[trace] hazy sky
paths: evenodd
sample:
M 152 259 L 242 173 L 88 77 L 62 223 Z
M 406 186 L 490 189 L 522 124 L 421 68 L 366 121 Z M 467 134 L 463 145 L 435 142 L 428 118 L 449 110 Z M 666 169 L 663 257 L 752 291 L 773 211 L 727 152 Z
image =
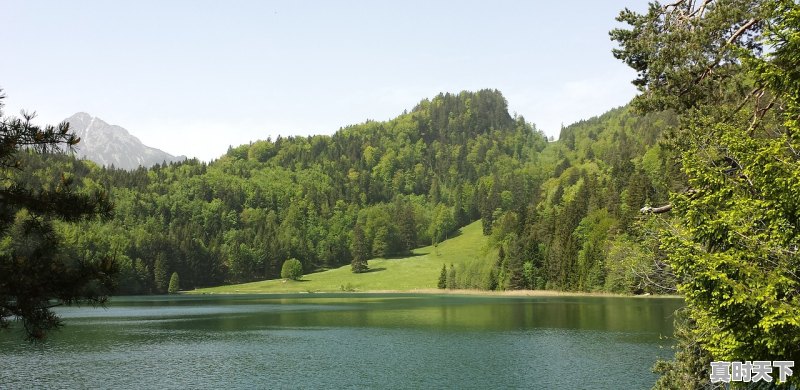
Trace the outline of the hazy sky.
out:
M 511 110 L 556 138 L 561 126 L 602 113 L 629 101 L 636 92 L 630 81 L 635 74 L 612 56 L 608 31 L 619 25 L 614 18 L 622 8 L 644 9 L 645 3 L 639 0 L 521 1 L 87 1 L 3 0 L 0 4 L 1 26 L 0 87 L 5 91 L 5 115 L 17 115 L 20 109 L 38 112 L 38 123 L 56 123 L 81 110 L 129 130 L 145 143 L 173 154 L 185 154 L 207 160 L 221 156 L 229 146 L 278 135 L 330 134 L 344 126 L 367 120 L 388 120 L 437 93 L 490 88 L 502 90 Z

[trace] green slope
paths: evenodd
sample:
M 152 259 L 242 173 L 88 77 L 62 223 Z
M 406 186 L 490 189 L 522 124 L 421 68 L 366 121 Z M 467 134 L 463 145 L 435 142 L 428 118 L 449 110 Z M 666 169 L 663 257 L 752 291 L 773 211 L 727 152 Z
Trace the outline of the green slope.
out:
M 299 281 L 286 281 L 279 279 L 193 290 L 189 293 L 271 293 L 294 292 L 331 292 L 345 289 L 359 291 L 435 289 L 443 264 L 453 264 L 456 269 L 456 278 L 461 286 L 480 288 L 496 258 L 496 250 L 487 250 L 488 238 L 482 235 L 481 222 L 477 221 L 460 229 L 460 234 L 439 244 L 437 247 L 429 246 L 416 249 L 410 257 L 386 259 L 379 258 L 369 260 L 370 272 L 359 274 L 351 273 L 349 265 L 334 269 L 306 275 Z

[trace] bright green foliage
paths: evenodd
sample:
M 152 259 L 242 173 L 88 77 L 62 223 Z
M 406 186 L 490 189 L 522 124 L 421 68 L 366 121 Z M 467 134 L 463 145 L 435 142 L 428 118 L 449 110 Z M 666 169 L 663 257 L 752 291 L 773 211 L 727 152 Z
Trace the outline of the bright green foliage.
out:
M 524 285 L 524 289 L 543 289 L 542 278 L 539 273 L 532 261 L 528 261 L 523 264 L 522 273 Z
M 618 235 L 605 244 L 608 251 L 605 255 L 606 266 L 605 291 L 621 293 L 629 292 L 658 294 L 667 291 L 674 291 L 675 281 L 674 276 L 669 266 L 664 263 L 664 254 L 659 248 L 660 242 L 655 233 L 659 225 L 652 223 L 645 223 L 641 228 L 652 233 L 640 233 L 635 241 L 632 236 L 626 234 Z
M 481 223 L 477 221 L 460 229 L 460 234 L 439 244 L 436 248 L 429 246 L 417 248 L 407 257 L 385 259 L 381 258 L 370 259 L 369 265 L 373 272 L 354 274 L 349 264 L 332 269 L 304 275 L 302 283 L 285 283 L 281 278 L 241 284 L 219 286 L 191 291 L 197 293 L 275 293 L 298 292 L 334 292 L 343 291 L 342 287 L 349 291 L 404 291 L 424 289 L 429 290 L 437 287 L 437 277 L 441 275 L 442 263 L 453 264 L 458 274 L 458 280 L 462 288 L 481 289 L 491 266 L 496 261 L 496 250 L 486 250 L 488 243 L 488 237 L 482 235 Z
M 278 278 L 285 258 L 298 258 L 307 272 L 349 265 L 359 273 L 367 269 L 366 262 L 371 258 L 404 256 L 421 245 L 448 241 L 464 224 L 481 219 L 484 233 L 491 233 L 492 254 L 502 246 L 509 256 L 498 264 L 455 263 L 460 288 L 551 288 L 585 290 L 603 288 L 610 265 L 603 242 L 625 233 L 635 242 L 640 239 L 632 229 L 641 207 L 667 200 L 664 188 L 673 184 L 674 174 L 656 174 L 657 169 L 674 166 L 656 143 L 659 134 L 673 123 L 674 115 L 666 113 L 638 117 L 625 107 L 563 129 L 562 141 L 549 143 L 534 126 L 508 114 L 505 99 L 496 90 L 438 95 L 391 121 L 364 123 L 344 128 L 330 136 L 276 138 L 230 149 L 226 155 L 208 165 L 194 160 L 130 172 L 98 168 L 76 170 L 76 176 L 87 188 L 108 186 L 117 205 L 116 219 L 107 223 L 92 223 L 82 227 L 82 234 L 67 227 L 74 250 L 90 250 L 95 257 L 116 256 L 121 268 L 120 293 L 165 292 L 171 271 L 180 273 L 184 290 L 203 286 Z
M 281 278 L 285 279 L 294 280 L 298 280 L 302 278 L 303 274 L 303 267 L 301 262 L 297 259 L 292 258 L 285 261 L 283 264 L 281 271 Z
M 297 257 L 308 271 L 341 267 L 358 257 L 359 270 L 369 258 L 405 256 L 414 248 L 443 240 L 459 228 L 478 219 L 486 199 L 478 189 L 477 181 L 499 174 L 498 194 L 507 191 L 513 196 L 505 206 L 525 209 L 537 184 L 523 173 L 537 171 L 538 153 L 546 147 L 545 136 L 522 118 L 509 116 L 506 101 L 498 91 L 483 91 L 441 95 L 421 101 L 416 107 L 388 122 L 369 121 L 344 128 L 329 136 L 279 137 L 232 148 L 223 156 L 208 164 L 194 160 L 132 171 L 99 169 L 87 162 L 76 162 L 76 182 L 108 189 L 117 206 L 115 219 L 107 223 L 91 223 L 81 228 L 89 235 L 98 238 L 102 245 L 94 245 L 76 235 L 74 248 L 121 259 L 120 293 L 146 293 L 165 290 L 169 272 L 179 272 L 185 289 L 212 285 L 278 278 L 284 259 Z M 354 246 L 354 227 L 359 223 L 364 239 Z M 45 169 L 49 163 L 64 163 L 51 160 L 39 164 Z M 464 272 L 477 278 L 479 269 Z M 504 206 L 499 201 L 492 211 Z
M 454 219 L 451 210 L 443 204 L 440 203 L 433 211 L 431 218 L 431 223 L 427 233 L 431 236 L 434 243 L 442 242 L 447 239 L 448 234 L 456 228 Z
M 622 46 L 615 54 L 637 70 L 640 75 L 636 82 L 644 93 L 634 101 L 639 109 L 675 109 L 682 117 L 670 146 L 681 154 L 681 167 L 688 180 L 689 191 L 674 192 L 671 198 L 677 218 L 668 221 L 662 241 L 688 307 L 690 342 L 676 356 L 673 369 L 699 366 L 685 362 L 705 360 L 704 371 L 692 371 L 677 375 L 694 375 L 697 382 L 708 376 L 708 360 L 800 360 L 800 279 L 797 274 L 800 263 L 800 146 L 800 5 L 790 0 L 754 0 L 735 2 L 709 1 L 699 5 L 686 0 L 667 7 L 653 4 L 645 16 L 623 11 L 620 18 L 632 27 L 612 33 Z M 798 383 L 798 375 L 789 379 Z
M 614 291 L 625 293 L 655 293 L 674 292 L 670 268 L 663 263 L 656 240 L 647 237 L 646 231 L 640 228 L 640 208 L 668 202 L 668 189 L 682 186 L 683 177 L 673 168 L 672 154 L 662 150 L 658 142 L 662 132 L 677 124 L 675 115 L 669 111 L 638 116 L 628 108 L 621 108 L 564 128 L 559 142 L 550 144 L 540 155 L 542 170 L 503 173 L 486 179 L 478 185 L 491 196 L 491 184 L 497 182 L 510 189 L 498 192 L 496 201 L 502 206 L 492 214 L 491 242 L 505 253 L 484 285 L 501 289 L 538 288 L 591 291 L 613 287 L 606 282 L 609 273 L 616 273 L 613 277 L 630 279 L 630 283 L 613 283 Z M 610 257 L 622 253 L 622 248 L 614 248 L 618 244 L 637 252 L 652 251 L 653 257 L 639 257 L 635 272 L 625 264 L 628 259 L 622 256 Z
M 483 232 L 490 233 L 491 247 L 463 253 L 471 259 L 490 254 L 488 263 L 454 261 L 458 287 L 502 289 L 545 288 L 591 291 L 607 287 L 606 278 L 611 269 L 626 272 L 620 261 L 614 264 L 608 253 L 622 253 L 605 245 L 624 234 L 634 246 L 644 241 L 634 227 L 641 207 L 667 201 L 666 191 L 681 180 L 671 169 L 670 154 L 656 143 L 662 131 L 674 125 L 674 115 L 668 112 L 637 116 L 624 107 L 562 129 L 561 141 L 549 143 L 533 125 L 508 114 L 505 100 L 498 91 L 484 91 L 437 95 L 392 120 L 351 125 L 330 136 L 276 138 L 231 148 L 226 155 L 208 165 L 194 160 L 130 172 L 98 168 L 88 163 L 51 160 L 39 163 L 43 170 L 51 163 L 75 165 L 75 178 L 88 188 L 108 188 L 117 206 L 115 219 L 106 223 L 90 223 L 78 230 L 61 225 L 74 251 L 88 251 L 96 258 L 115 256 L 121 265 L 120 292 L 129 294 L 165 292 L 171 272 L 179 272 L 184 289 L 278 278 L 285 258 L 299 259 L 307 273 L 349 265 L 356 272 L 366 271 L 368 259 L 404 256 L 419 246 L 448 241 L 467 223 L 481 219 Z M 628 293 L 670 291 L 669 283 L 658 289 L 641 288 L 634 283 L 618 289 Z M 641 282 L 657 272 L 670 273 L 660 262 L 647 262 Z M 501 247 L 507 256 L 496 265 L 493 256 Z
M 169 282 L 168 293 L 171 294 L 176 294 L 179 292 L 180 288 L 180 280 L 179 276 L 177 272 L 173 272 L 170 278 Z
M 208 164 L 194 160 L 130 172 L 97 168 L 89 163 L 51 160 L 39 164 L 45 170 L 50 163 L 78 165 L 75 176 L 87 189 L 108 187 L 117 206 L 116 219 L 106 223 L 88 223 L 79 230 L 60 225 L 59 230 L 70 236 L 71 249 L 90 252 L 94 257 L 115 256 L 121 266 L 120 292 L 137 294 L 165 291 L 171 271 L 180 273 L 184 289 L 278 278 L 285 258 L 298 258 L 307 272 L 345 267 L 362 274 L 371 259 L 405 256 L 423 244 L 450 242 L 468 222 L 480 220 L 483 232 L 490 235 L 491 247 L 469 243 L 456 260 L 437 258 L 435 264 L 453 262 L 457 287 L 503 289 L 540 288 L 595 290 L 607 286 L 607 275 L 613 269 L 624 273 L 626 268 L 608 256 L 617 237 L 626 236 L 634 247 L 644 241 L 636 227 L 640 207 L 666 202 L 666 191 L 682 179 L 671 171 L 671 155 L 656 143 L 662 131 L 674 125 L 674 115 L 668 112 L 637 116 L 624 107 L 562 129 L 561 141 L 547 143 L 542 133 L 522 118 L 509 116 L 505 100 L 497 90 L 438 95 L 388 122 L 369 121 L 342 129 L 331 136 L 281 137 L 232 148 L 221 158 Z M 670 273 L 660 262 L 647 262 L 642 282 L 657 272 Z M 617 282 L 621 292 L 669 291 L 669 282 L 663 289 L 649 290 Z M 383 277 L 378 266 L 374 272 L 357 276 L 364 280 Z M 436 266 L 431 276 L 420 285 L 430 288 L 439 270 Z M 504 250 L 503 261 L 495 262 L 494 253 Z
M 449 289 L 453 289 L 457 288 L 456 274 L 456 270 L 453 264 L 451 264 L 449 270 L 447 274 L 446 283 L 446 288 Z
M 601 287 L 605 281 L 605 273 L 603 269 L 603 262 L 605 255 L 605 248 L 610 230 L 617 221 L 612 218 L 606 209 L 599 209 L 590 213 L 584 218 L 583 218 L 574 232 L 577 241 L 581 242 L 581 247 L 578 253 L 577 265 L 578 273 L 578 288 L 584 290 Z

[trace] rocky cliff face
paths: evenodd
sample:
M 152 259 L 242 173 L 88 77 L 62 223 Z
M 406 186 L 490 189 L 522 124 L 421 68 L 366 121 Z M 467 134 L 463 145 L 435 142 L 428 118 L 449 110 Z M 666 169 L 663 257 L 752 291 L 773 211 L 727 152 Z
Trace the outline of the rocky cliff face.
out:
M 149 167 L 158 163 L 184 161 L 186 156 L 174 156 L 155 148 L 144 145 L 139 139 L 132 135 L 125 129 L 119 126 L 109 124 L 98 118 L 85 113 L 77 113 L 66 119 L 71 129 L 81 140 L 76 149 L 78 157 L 88 159 L 100 165 L 131 170 L 140 166 Z

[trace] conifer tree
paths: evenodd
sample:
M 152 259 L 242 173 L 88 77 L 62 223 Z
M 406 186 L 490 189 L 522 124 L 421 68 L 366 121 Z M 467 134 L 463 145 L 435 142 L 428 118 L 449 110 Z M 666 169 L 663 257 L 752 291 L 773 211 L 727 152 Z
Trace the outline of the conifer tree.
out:
M 447 288 L 447 276 L 448 278 L 447 268 L 445 264 L 443 264 L 442 270 L 441 270 L 437 285 L 438 289 L 443 289 Z
M 797 184 L 800 171 L 800 78 L 800 4 L 793 0 L 695 1 L 681 0 L 665 5 L 653 3 L 643 15 L 625 9 L 617 20 L 628 23 L 631 28 L 612 31 L 612 36 L 621 46 L 613 53 L 639 73 L 634 82 L 642 93 L 633 103 L 642 111 L 670 109 L 680 114 L 680 123 L 667 145 L 681 155 L 681 167 L 690 189 L 672 193 L 668 205 L 643 210 L 674 215 L 662 233 L 668 263 L 676 273 L 679 292 L 685 295 L 688 317 L 678 331 L 690 339 L 673 362 L 659 366 L 664 387 L 700 387 L 708 384 L 709 361 L 800 360 L 800 279 L 797 272 L 800 266 L 800 188 Z M 788 377 L 793 387 L 800 383 L 800 376 Z
M 169 281 L 168 276 L 169 275 L 164 253 L 160 253 L 156 256 L 156 260 L 154 266 L 154 281 L 157 293 L 163 293 L 167 291 L 169 285 Z
M 0 191 L 0 328 L 8 327 L 13 317 L 21 321 L 29 339 L 43 339 L 47 332 L 61 325 L 60 318 L 50 309 L 56 306 L 84 302 L 103 304 L 114 289 L 117 264 L 112 258 L 86 259 L 77 253 L 67 253 L 54 229 L 53 221 L 76 222 L 91 219 L 95 217 L 110 218 L 113 209 L 105 192 L 97 191 L 87 194 L 76 191 L 71 174 L 67 172 L 61 174 L 60 180 L 48 184 L 45 188 L 30 186 L 20 178 L 27 168 L 20 157 L 26 153 L 50 154 L 59 152 L 64 148 L 68 149 L 78 144 L 79 138 L 69 131 L 68 123 L 42 127 L 32 124 L 33 115 L 24 114 L 22 119 L 5 117 L 2 112 L 2 91 L 0 91 Z
M 456 272 L 455 268 L 453 264 L 451 264 L 450 269 L 447 275 L 446 286 L 447 284 L 447 289 L 456 289 Z
M 521 257 L 522 256 L 519 239 L 514 234 L 509 243 L 510 251 L 509 251 L 507 263 L 507 268 L 508 289 L 513 290 L 525 289 L 526 285 L 523 272 L 523 261 Z
M 170 278 L 168 290 L 169 295 L 170 294 L 176 294 L 179 292 L 180 288 L 180 281 L 179 276 L 177 272 L 173 272 Z
M 351 264 L 351 271 L 354 273 L 362 273 L 368 271 L 368 265 L 367 261 L 370 251 L 363 229 L 359 223 L 356 223 L 353 232 L 351 250 L 353 257 Z

